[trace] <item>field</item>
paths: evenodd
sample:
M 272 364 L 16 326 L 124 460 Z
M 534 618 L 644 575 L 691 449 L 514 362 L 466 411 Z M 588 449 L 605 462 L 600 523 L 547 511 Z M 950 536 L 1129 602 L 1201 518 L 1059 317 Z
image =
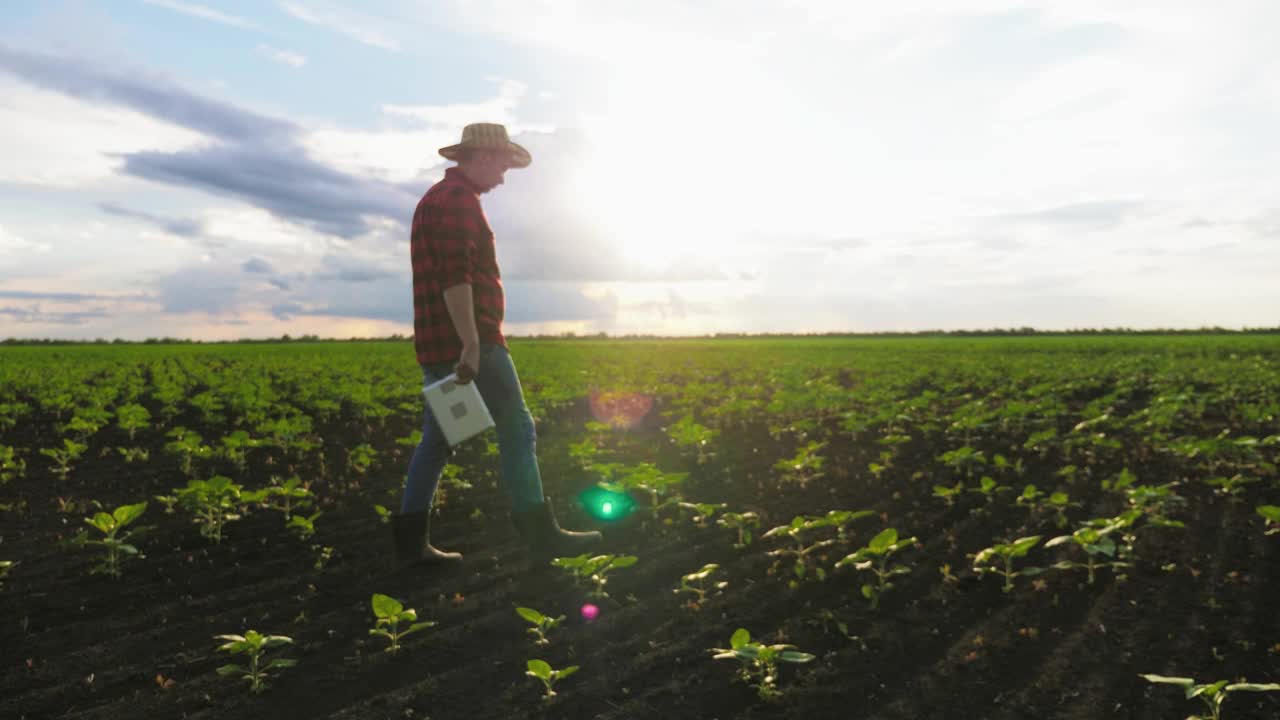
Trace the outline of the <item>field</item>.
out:
M 536 427 L 544 490 L 555 500 L 562 527 L 603 531 L 602 555 L 636 558 L 582 583 L 561 566 L 529 567 L 505 507 L 492 432 L 459 445 L 438 490 L 432 544 L 465 555 L 460 570 L 393 572 L 389 526 L 375 506 L 398 510 L 400 487 L 422 420 L 421 377 L 408 342 L 4 347 L 0 358 L 0 718 L 416 718 L 791 718 L 1178 719 L 1209 710 L 1177 685 L 1148 682 L 1142 674 L 1265 684 L 1280 678 L 1280 336 L 1176 336 L 622 341 L 512 341 L 511 350 Z M 268 669 L 263 692 L 220 667 L 250 660 L 221 650 L 217 636 L 251 631 L 292 638 L 263 657 L 295 661 Z M 405 636 L 396 654 L 374 629 L 373 594 L 393 597 L 432 625 Z M 1227 686 L 1222 719 L 1280 719 L 1280 692 Z M 635 503 L 629 515 L 603 521 L 588 513 L 587 491 L 604 487 Z M 740 627 L 754 644 L 794 646 L 775 670 L 749 674 L 762 651 L 729 645 Z M 517 606 L 564 618 L 540 646 Z M 579 670 L 548 686 L 528 673 L 531 658 Z M 146 502 L 142 515 L 97 515 Z M 715 563 L 704 579 L 683 578 Z

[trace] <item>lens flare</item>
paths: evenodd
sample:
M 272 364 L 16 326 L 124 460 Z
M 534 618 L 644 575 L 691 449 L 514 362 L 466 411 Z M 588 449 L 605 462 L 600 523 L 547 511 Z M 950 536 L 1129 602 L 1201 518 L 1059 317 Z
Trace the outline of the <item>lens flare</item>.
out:
M 584 510 L 597 519 L 603 521 L 616 522 L 624 520 L 631 512 L 634 506 L 634 502 L 628 494 L 609 491 L 598 485 L 583 491 L 579 496 L 579 500 Z
M 582 617 L 588 622 L 594 621 L 598 617 L 599 609 L 596 605 L 588 603 L 582 606 L 581 611 Z
M 589 405 L 595 420 L 622 429 L 628 429 L 640 424 L 653 408 L 653 397 L 642 393 L 631 393 L 619 391 L 599 391 L 592 389 L 589 393 Z

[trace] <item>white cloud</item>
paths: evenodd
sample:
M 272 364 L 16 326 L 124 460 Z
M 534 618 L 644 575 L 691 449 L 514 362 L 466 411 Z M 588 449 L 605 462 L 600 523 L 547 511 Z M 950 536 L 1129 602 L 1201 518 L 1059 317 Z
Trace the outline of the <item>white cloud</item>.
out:
M 300 3 L 287 0 L 281 0 L 278 4 L 285 12 L 301 21 L 334 31 L 352 38 L 364 44 L 399 53 L 401 49 L 399 42 L 382 31 L 369 26 L 370 19 L 346 10 L 337 10 L 327 5 L 324 9 L 316 9 L 314 1 L 307 6 Z
M 263 44 L 259 44 L 257 49 L 261 53 L 273 60 L 296 68 L 301 67 L 306 63 L 307 58 L 302 54 L 276 48 Z
M 0 126 L 6 130 L 0 134 L 0 183 L 61 187 L 82 186 L 111 176 L 120 163 L 112 154 L 150 150 L 173 151 L 203 147 L 211 142 L 205 136 L 127 109 L 88 102 L 56 92 L 34 88 L 0 71 Z
M 209 235 L 238 242 L 241 247 L 274 248 L 278 251 L 284 249 L 293 252 L 318 253 L 327 248 L 329 242 L 325 236 L 302 226 L 282 220 L 263 209 L 238 204 L 233 206 L 203 209 L 200 214 L 206 231 Z
M 51 248 L 50 243 L 29 241 L 6 230 L 4 226 L 0 225 L 0 256 L 7 255 L 22 254 L 28 252 L 34 252 L 47 253 Z
M 224 24 L 252 30 L 260 29 L 256 23 L 237 16 L 226 14 L 203 5 L 193 3 L 181 2 L 177 0 L 141 0 L 147 4 L 164 8 L 192 16 Z
M 459 142 L 462 129 L 466 124 L 477 122 L 493 122 L 506 125 L 510 135 L 518 141 L 520 133 L 551 131 L 551 127 L 519 122 L 516 109 L 525 96 L 526 85 L 514 80 L 492 77 L 489 81 L 497 84 L 496 95 L 478 102 L 412 106 L 384 105 L 381 110 L 391 118 L 408 118 L 413 127 L 372 130 L 357 130 L 334 127 L 313 128 L 304 135 L 302 143 L 312 157 L 347 172 L 397 182 L 427 180 L 429 169 L 444 165 L 447 161 L 437 153 L 438 149 Z M 437 179 L 442 171 L 438 169 L 433 175 Z
M 405 106 L 388 104 L 382 106 L 382 111 L 390 115 L 412 118 L 430 125 L 454 129 L 476 121 L 515 125 L 515 111 L 527 89 L 524 84 L 514 80 L 490 77 L 488 81 L 499 83 L 499 88 L 495 97 L 476 103 L 453 103 L 441 105 L 427 105 Z
M 300 140 L 310 156 L 321 162 L 351 174 L 378 178 L 392 182 L 405 182 L 423 177 L 426 169 L 445 163 L 445 159 L 437 154 L 437 149 L 457 142 L 458 132 L 440 129 L 368 131 L 333 127 L 310 130 Z

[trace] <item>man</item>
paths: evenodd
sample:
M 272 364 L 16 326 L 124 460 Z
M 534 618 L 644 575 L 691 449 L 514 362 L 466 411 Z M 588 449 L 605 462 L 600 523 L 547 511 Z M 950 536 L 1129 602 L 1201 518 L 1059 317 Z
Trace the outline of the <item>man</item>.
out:
M 554 557 L 581 554 L 602 540 L 600 532 L 571 532 L 559 529 L 549 497 L 544 496 L 535 450 L 535 427 L 501 329 L 506 304 L 491 231 L 478 197 L 503 183 L 507 169 L 528 167 L 532 158 L 523 147 L 510 141 L 503 125 L 482 123 L 465 126 L 461 143 L 439 149 L 439 155 L 459 163 L 425 193 L 415 211 L 411 229 L 415 347 L 426 385 L 456 371 L 459 384 L 474 381 L 495 422 L 501 465 L 501 484 L 511 502 L 511 517 L 535 563 L 544 564 Z M 427 404 L 421 440 L 410 461 L 399 514 L 391 515 L 398 566 L 447 563 L 461 559 L 460 553 L 440 551 L 430 544 L 430 519 L 433 497 L 445 463 L 454 454 Z

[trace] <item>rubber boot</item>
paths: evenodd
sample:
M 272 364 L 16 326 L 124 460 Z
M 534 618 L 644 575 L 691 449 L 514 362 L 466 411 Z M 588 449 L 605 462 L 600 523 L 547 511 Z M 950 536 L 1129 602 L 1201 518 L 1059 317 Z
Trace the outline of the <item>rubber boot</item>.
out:
M 430 511 L 422 511 L 414 513 L 392 513 L 391 520 L 395 550 L 395 565 L 400 569 L 420 565 L 448 564 L 462 560 L 462 554 L 455 552 L 444 552 L 433 547 L 430 543 Z
M 559 526 L 554 513 L 551 498 L 544 496 L 544 502 L 540 505 L 522 512 L 512 512 L 510 517 L 527 547 L 531 564 L 537 567 L 544 566 L 556 557 L 573 557 L 587 552 L 602 541 L 602 534 L 598 531 L 576 532 L 563 530 Z

